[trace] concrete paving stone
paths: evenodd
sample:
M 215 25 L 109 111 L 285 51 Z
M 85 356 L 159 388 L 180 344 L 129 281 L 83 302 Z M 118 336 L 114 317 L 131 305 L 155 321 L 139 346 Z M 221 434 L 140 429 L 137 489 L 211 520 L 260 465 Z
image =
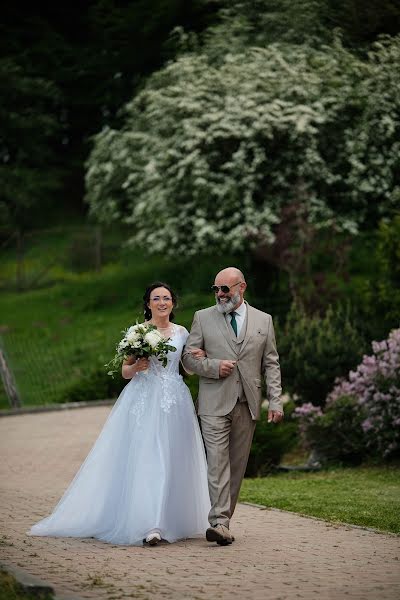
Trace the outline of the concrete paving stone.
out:
M 292 513 L 262 509 L 244 504 L 238 505 L 232 524 L 236 539 L 234 545 L 224 548 L 209 544 L 203 539 L 184 540 L 171 545 L 163 544 L 155 548 L 110 545 L 93 539 L 27 537 L 26 532 L 32 524 L 50 513 L 93 444 L 111 408 L 102 406 L 56 412 L 26 414 L 0 418 L 0 450 L 2 458 L 0 468 L 0 562 L 19 568 L 53 586 L 60 598 L 74 599 L 121 600 L 125 598 L 179 600 L 248 598 L 252 600 L 341 600 L 397 600 L 400 596 L 400 537 L 304 518 Z

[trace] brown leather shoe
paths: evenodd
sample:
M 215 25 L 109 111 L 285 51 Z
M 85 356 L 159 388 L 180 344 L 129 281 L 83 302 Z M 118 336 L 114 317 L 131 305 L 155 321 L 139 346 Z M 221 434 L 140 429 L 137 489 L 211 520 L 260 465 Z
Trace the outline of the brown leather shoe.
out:
M 234 537 L 230 534 L 229 529 L 225 526 L 221 524 L 218 524 L 214 527 L 209 527 L 206 532 L 206 537 L 207 541 L 211 542 L 215 542 L 222 546 L 230 545 L 234 541 Z

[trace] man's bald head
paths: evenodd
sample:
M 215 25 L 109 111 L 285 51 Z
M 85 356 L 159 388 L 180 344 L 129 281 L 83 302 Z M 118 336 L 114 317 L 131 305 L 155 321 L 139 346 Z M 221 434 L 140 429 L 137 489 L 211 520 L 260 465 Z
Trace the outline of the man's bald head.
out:
M 222 278 L 226 278 L 240 280 L 241 282 L 245 282 L 245 278 L 243 272 L 238 269 L 239 268 L 233 267 L 227 267 L 222 270 L 217 274 L 216 279 L 222 277 Z
M 227 267 L 218 273 L 215 278 L 215 285 L 221 288 L 215 293 L 216 299 L 216 304 L 219 311 L 223 313 L 230 312 L 242 304 L 246 285 L 244 275 L 240 270 L 235 267 Z M 226 286 L 229 291 L 223 291 L 220 286 Z

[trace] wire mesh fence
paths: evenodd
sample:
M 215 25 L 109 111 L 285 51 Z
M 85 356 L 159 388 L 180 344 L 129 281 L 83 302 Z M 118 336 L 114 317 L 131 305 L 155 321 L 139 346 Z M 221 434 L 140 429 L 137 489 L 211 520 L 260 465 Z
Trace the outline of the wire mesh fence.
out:
M 82 226 L 58 227 L 42 230 L 36 230 L 24 233 L 16 231 L 8 235 L 0 235 L 0 247 L 2 255 L 0 266 L 0 288 L 20 291 L 39 287 L 61 279 L 66 271 L 79 273 L 84 271 L 93 270 L 100 271 L 104 260 L 104 253 L 108 251 L 108 247 L 104 242 L 102 230 L 99 226 L 87 225 Z
M 34 338 L 22 339 L 20 335 L 9 334 L 0 338 L 0 343 L 5 353 L 9 367 L 15 381 L 19 399 L 22 406 L 48 404 L 68 401 L 70 391 L 97 370 L 104 373 L 104 378 L 107 378 L 105 363 L 109 361 L 114 351 L 117 333 L 114 328 L 94 337 L 84 335 L 80 337 L 78 330 L 75 336 L 58 342 L 45 339 Z M 10 400 L 4 386 L 0 392 L 0 407 L 5 408 L 11 405 Z
M 3 292 L 0 307 L 0 348 L 2 352 L 2 386 L 0 380 L 0 407 L 5 408 L 20 403 L 24 405 L 46 404 L 68 400 L 68 390 L 96 368 L 100 370 L 113 354 L 121 329 L 132 317 L 118 307 L 114 314 L 102 317 L 102 311 L 92 304 L 98 302 L 113 303 L 112 293 L 105 294 L 101 288 L 106 277 L 101 269 L 106 261 L 106 256 L 117 264 L 120 250 L 120 239 L 110 230 L 105 237 L 99 228 L 94 226 L 80 226 L 34 231 L 22 236 L 3 236 L 0 265 L 0 288 Z M 13 382 L 18 399 L 14 401 L 4 377 L 5 372 Z

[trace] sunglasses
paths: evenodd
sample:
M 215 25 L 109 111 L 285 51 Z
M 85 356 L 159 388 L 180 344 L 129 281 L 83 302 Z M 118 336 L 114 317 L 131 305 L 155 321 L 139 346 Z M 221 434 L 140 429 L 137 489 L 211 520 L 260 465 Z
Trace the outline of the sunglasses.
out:
M 211 289 L 214 293 L 218 293 L 220 289 L 223 293 L 229 293 L 230 289 L 243 282 L 240 281 L 236 283 L 230 286 L 224 285 L 219 286 L 215 285 L 213 285 L 212 284 Z

